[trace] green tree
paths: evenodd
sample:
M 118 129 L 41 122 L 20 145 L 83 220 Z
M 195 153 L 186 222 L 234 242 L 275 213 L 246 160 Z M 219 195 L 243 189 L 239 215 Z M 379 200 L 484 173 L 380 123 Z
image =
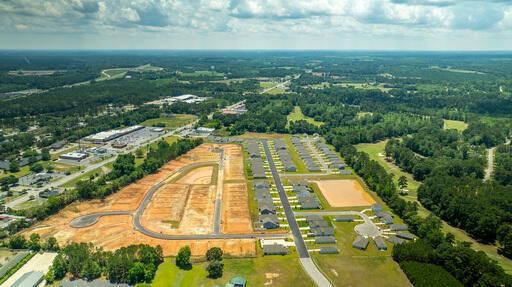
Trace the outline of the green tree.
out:
M 57 241 L 55 237 L 52 236 L 47 239 L 46 246 L 45 245 L 46 250 L 51 251 L 57 251 L 59 250 L 59 246 Z
M 188 245 L 181 248 L 180 249 L 177 255 L 176 260 L 176 264 L 179 268 L 184 269 L 190 269 L 191 266 L 190 261 L 191 251 L 189 246 Z
M 63 279 L 66 274 L 68 269 L 67 268 L 67 262 L 63 255 L 59 253 L 54 260 L 52 264 L 51 268 L 53 272 L 54 276 L 55 279 L 58 280 Z
M 210 261 L 207 266 L 206 269 L 208 273 L 208 277 L 213 279 L 222 277 L 223 273 L 223 269 L 224 265 L 221 261 L 213 260 L 215 261 Z
M 28 247 L 30 250 L 38 252 L 41 248 L 40 241 L 40 235 L 36 233 L 32 233 L 29 238 Z
M 398 184 L 400 189 L 403 190 L 407 187 L 408 181 L 407 183 L 407 179 L 404 175 L 400 176 L 398 180 Z
M 9 240 L 8 244 L 9 248 L 14 249 L 23 249 L 27 247 L 27 242 L 25 238 L 21 235 L 13 235 Z
M 35 163 L 30 166 L 30 171 L 37 173 L 39 173 L 43 171 L 44 169 L 41 163 Z
M 51 157 L 48 149 L 42 149 L 41 152 L 42 159 L 43 161 L 47 161 L 51 159 Z
M 504 224 L 498 229 L 497 234 L 497 238 L 498 242 L 500 245 L 500 250 L 499 250 L 503 255 L 507 257 L 512 258 L 512 225 L 507 224 Z
M 76 183 L 76 189 L 80 198 L 85 199 L 89 199 L 93 197 L 98 188 L 97 184 L 95 182 L 88 180 L 84 181 L 80 181 Z
M 137 158 L 143 158 L 144 154 L 143 150 L 140 148 L 136 150 L 136 154 L 135 152 Z
M 128 281 L 130 284 L 134 284 L 138 283 L 146 281 L 145 280 L 145 267 L 143 263 L 139 262 L 135 262 L 128 272 Z
M 55 280 L 55 275 L 52 267 L 50 267 L 46 275 L 45 274 L 45 279 L 48 284 L 52 284 Z
M 9 171 L 13 173 L 18 172 L 20 170 L 20 166 L 19 166 L 18 162 L 17 162 L 13 160 L 13 161 L 10 162 L 10 164 Z
M 80 273 L 80 276 L 87 279 L 88 280 L 92 280 L 97 278 L 101 276 L 101 269 L 98 263 L 97 263 L 91 259 L 89 259 L 85 261 L 85 262 Z
M 207 251 L 206 256 L 207 261 L 222 261 L 223 253 L 222 249 L 221 249 L 217 247 L 212 247 Z
M 79 274 L 80 275 L 85 261 L 89 260 L 90 254 L 90 246 L 85 243 L 71 243 L 64 248 L 63 251 L 67 259 L 67 266 L 68 271 L 72 274 L 74 278 L 79 278 Z

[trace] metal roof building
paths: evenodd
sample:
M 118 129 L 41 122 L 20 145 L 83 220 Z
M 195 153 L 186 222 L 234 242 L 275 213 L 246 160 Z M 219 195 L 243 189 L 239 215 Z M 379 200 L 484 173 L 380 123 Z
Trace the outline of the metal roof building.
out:
M 369 243 L 369 239 L 362 236 L 358 235 L 354 241 L 353 241 L 352 245 L 353 247 L 361 250 L 365 250 L 367 247 Z
M 381 237 L 375 237 L 374 240 L 374 242 L 378 250 L 387 250 L 387 245 L 385 243 L 384 239 Z
M 43 272 L 39 271 L 32 271 L 24 274 L 17 280 L 14 283 L 11 287 L 35 287 L 39 285 L 43 280 L 44 275 Z
M 320 249 L 319 253 L 322 254 L 338 254 L 339 252 L 338 248 L 334 246 L 321 246 Z

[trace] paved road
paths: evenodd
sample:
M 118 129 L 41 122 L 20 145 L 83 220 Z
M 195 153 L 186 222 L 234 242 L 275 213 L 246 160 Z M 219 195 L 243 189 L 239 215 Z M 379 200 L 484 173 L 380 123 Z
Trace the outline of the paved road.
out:
M 282 184 L 266 140 L 263 140 L 262 142 L 272 175 L 278 191 L 279 195 L 288 223 L 293 235 L 296 248 L 302 263 L 304 269 L 319 287 L 332 286 L 326 277 L 321 273 L 317 267 L 312 261 L 310 257 L 292 209 L 290 205 Z
M 222 197 L 223 191 L 224 169 L 224 150 L 220 148 L 220 158 L 218 166 L 217 187 L 215 204 L 214 223 L 214 234 L 220 234 L 221 224 L 221 217 Z
M 318 161 L 327 174 L 332 174 L 332 172 L 328 165 L 323 159 L 319 153 L 319 152 L 312 142 L 312 139 L 308 138 L 307 137 L 304 141 L 309 148 L 313 155 Z

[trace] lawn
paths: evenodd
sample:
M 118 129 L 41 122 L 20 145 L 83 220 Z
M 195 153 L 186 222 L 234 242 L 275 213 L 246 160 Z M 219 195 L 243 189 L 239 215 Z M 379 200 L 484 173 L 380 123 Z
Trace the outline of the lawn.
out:
M 443 119 L 444 123 L 443 129 L 455 129 L 459 131 L 460 132 L 464 131 L 468 126 L 468 124 L 462 121 L 450 120 Z
M 253 258 L 224 259 L 224 273 L 222 277 L 217 279 L 211 279 L 207 278 L 207 273 L 205 269 L 206 263 L 196 263 L 191 270 L 182 270 L 176 267 L 174 262 L 174 258 L 166 258 L 164 263 L 160 265 L 151 286 L 158 287 L 185 286 L 212 286 L 216 284 L 223 286 L 232 278 L 236 276 L 241 276 L 248 280 L 247 286 L 292 286 L 296 287 L 305 286 L 315 286 L 310 279 L 304 272 L 296 255 L 288 255 L 286 256 L 269 256 Z
M 321 255 L 314 252 L 313 257 L 315 261 L 334 284 L 336 286 L 411 286 L 406 276 L 402 271 L 397 263 L 391 258 L 392 245 L 387 243 L 388 251 L 378 251 L 373 242 L 370 242 L 366 251 L 359 250 L 352 247 L 352 243 L 356 236 L 354 230 L 354 226 L 358 224 L 357 222 L 347 223 L 334 222 L 336 245 L 341 252 L 339 254 L 329 255 Z
M 276 86 L 280 83 L 276 82 L 273 82 L 273 81 L 271 82 L 260 82 L 260 86 L 263 90 L 271 88 Z M 272 95 L 285 93 L 285 91 L 283 88 L 277 87 L 279 88 L 273 88 L 264 93 Z
M 302 112 L 300 107 L 299 106 L 295 106 L 293 111 L 287 116 L 288 124 L 293 121 L 305 120 L 309 123 L 314 125 L 318 127 L 324 124 L 323 123 L 323 122 L 316 121 L 316 120 L 310 117 L 305 116 Z
M 180 127 L 190 123 L 197 119 L 197 117 L 193 115 L 187 114 L 177 114 L 172 116 L 156 118 L 147 120 L 140 124 L 142 125 L 151 127 L 156 125 L 161 124 L 165 125 L 165 129 L 172 129 Z

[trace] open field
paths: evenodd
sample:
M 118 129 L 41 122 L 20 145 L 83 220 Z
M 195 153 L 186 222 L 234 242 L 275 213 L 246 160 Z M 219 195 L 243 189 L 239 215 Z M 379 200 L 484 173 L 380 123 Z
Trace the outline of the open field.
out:
M 314 181 L 318 186 L 323 195 L 328 202 L 330 206 L 335 207 L 366 206 L 370 206 L 376 202 L 364 189 L 357 180 L 326 180 L 324 181 Z
M 340 251 L 340 254 L 328 255 L 321 255 L 314 253 L 312 257 L 322 270 L 336 286 L 394 286 L 398 287 L 407 286 L 411 286 L 406 276 L 401 270 L 398 264 L 391 258 L 392 245 L 387 243 L 388 251 L 378 251 L 372 241 L 365 251 L 359 250 L 352 247 L 352 243 L 356 236 L 354 226 L 360 223 L 355 222 L 349 223 L 344 223 L 332 222 L 335 230 L 336 245 Z
M 417 189 L 421 183 L 413 179 L 411 174 L 405 172 L 391 162 L 387 162 L 383 157 L 379 156 L 379 153 L 383 153 L 386 141 L 382 141 L 375 144 L 359 144 L 355 146 L 359 151 L 363 151 L 369 154 L 370 158 L 377 161 L 385 168 L 387 172 L 395 174 L 395 178 L 396 182 L 400 176 L 405 175 L 408 180 L 408 186 L 409 194 L 403 198 L 410 201 L 418 202 L 418 214 L 424 217 L 429 215 L 431 212 L 422 206 L 417 199 Z M 512 274 L 512 260 L 508 259 L 503 256 L 498 254 L 496 246 L 493 245 L 483 244 L 473 239 L 462 230 L 449 225 L 444 221 L 442 221 L 442 227 L 445 232 L 449 232 L 455 235 L 456 240 L 470 242 L 473 249 L 484 251 L 489 257 L 498 262 L 500 266 L 504 268 L 507 273 Z
M 287 116 L 288 122 L 288 124 L 293 121 L 306 120 L 307 122 L 316 126 L 320 126 L 324 123 L 315 120 L 315 119 L 305 116 L 302 112 L 300 107 L 299 106 L 295 106 L 293 111 Z
M 156 118 L 147 120 L 141 123 L 141 125 L 147 126 L 152 127 L 150 126 L 155 126 L 159 124 L 165 125 L 165 129 L 171 129 L 183 126 L 188 124 L 194 121 L 197 117 L 193 115 L 185 114 L 178 114 L 173 116 Z
M 55 215 L 25 231 L 24 234 L 39 233 L 43 239 L 54 235 L 61 245 L 69 241 L 80 242 L 89 242 L 109 250 L 132 244 L 144 243 L 163 246 L 165 256 L 174 255 L 181 246 L 187 244 L 191 246 L 193 255 L 203 255 L 209 247 L 220 246 L 226 253 L 236 256 L 254 255 L 256 251 L 254 239 L 174 240 L 166 240 L 150 237 L 134 229 L 132 213 L 138 209 L 149 189 L 158 182 L 165 181 L 164 186 L 156 191 L 142 214 L 141 224 L 148 229 L 166 234 L 207 234 L 212 232 L 218 169 L 211 161 L 219 161 L 219 153 L 214 150 L 220 147 L 226 147 L 231 157 L 225 157 L 227 162 L 241 157 L 241 148 L 236 145 L 222 145 L 204 144 L 163 166 L 157 173 L 149 175 L 102 200 L 93 200 L 73 203 Z M 241 175 L 243 166 L 237 163 L 228 164 L 231 176 L 240 179 L 238 185 L 228 186 L 224 194 L 227 208 L 247 204 L 247 195 L 244 188 L 245 180 Z M 238 230 L 251 228 L 252 224 L 248 215 L 234 209 L 223 212 L 229 219 L 224 221 L 223 227 L 227 230 Z M 77 217 L 94 213 L 115 211 L 128 212 L 125 214 L 100 217 L 96 223 L 82 228 L 73 228 L 68 224 Z M 179 173 L 174 172 L 195 163 L 194 168 L 186 169 Z M 232 228 L 231 223 L 235 224 Z
M 183 270 L 176 267 L 174 258 L 166 258 L 164 263 L 159 266 L 155 277 L 152 283 L 153 287 L 203 286 L 213 286 L 216 284 L 223 286 L 232 278 L 236 276 L 241 276 L 248 280 L 247 287 L 264 286 L 283 286 L 306 287 L 314 286 L 314 284 L 308 276 L 304 272 L 296 255 L 288 255 L 284 256 L 274 256 L 250 258 L 228 259 L 223 259 L 224 267 L 223 277 L 216 279 L 207 278 L 207 273 L 205 269 L 206 263 L 200 263 L 194 264 L 192 270 Z
M 443 119 L 444 123 L 443 129 L 455 129 L 459 131 L 460 132 L 464 131 L 468 126 L 468 124 L 462 121 L 450 120 Z

